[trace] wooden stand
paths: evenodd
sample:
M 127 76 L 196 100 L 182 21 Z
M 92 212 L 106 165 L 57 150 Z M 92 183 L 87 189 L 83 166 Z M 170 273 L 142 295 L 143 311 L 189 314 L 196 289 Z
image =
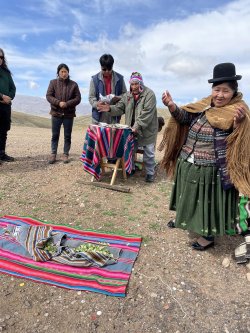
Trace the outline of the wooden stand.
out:
M 103 173 L 105 173 L 107 168 L 113 170 L 113 172 L 111 180 L 110 185 L 114 185 L 116 179 L 117 173 L 120 169 L 121 170 L 123 174 L 123 178 L 126 179 L 127 179 L 126 171 L 125 166 L 124 159 L 122 158 L 118 158 L 115 164 L 109 163 L 105 161 L 102 158 L 101 163 L 102 174 Z M 91 182 L 95 181 L 94 180 L 94 177 L 92 177 Z

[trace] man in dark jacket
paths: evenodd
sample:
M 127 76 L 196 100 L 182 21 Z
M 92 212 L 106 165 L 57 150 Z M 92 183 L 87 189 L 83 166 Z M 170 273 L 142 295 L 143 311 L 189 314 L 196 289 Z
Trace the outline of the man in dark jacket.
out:
M 110 114 L 98 112 L 100 104 L 102 103 L 100 100 L 100 95 L 104 97 L 111 94 L 116 95 L 111 99 L 111 104 L 116 104 L 117 101 L 120 100 L 120 96 L 127 91 L 123 76 L 113 70 L 114 58 L 109 54 L 103 54 L 100 58 L 101 71 L 92 77 L 90 84 L 89 95 L 89 101 L 92 107 L 92 121 L 95 125 L 99 122 L 112 123 L 119 123 L 120 119 L 120 116 L 111 117 Z

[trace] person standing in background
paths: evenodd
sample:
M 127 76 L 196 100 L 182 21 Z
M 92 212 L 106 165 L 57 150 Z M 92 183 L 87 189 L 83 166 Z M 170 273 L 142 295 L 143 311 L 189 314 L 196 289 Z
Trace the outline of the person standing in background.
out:
M 46 97 L 48 101 L 51 105 L 51 109 L 50 113 L 52 117 L 52 128 L 51 151 L 51 155 L 49 161 L 50 165 L 56 162 L 56 158 L 61 127 L 63 124 L 64 130 L 64 147 L 63 162 L 68 164 L 69 160 L 68 158 L 71 145 L 71 136 L 73 125 L 74 118 L 76 115 L 76 107 L 81 101 L 81 96 L 79 88 L 77 83 L 73 81 L 69 78 L 69 67 L 65 64 L 60 64 L 57 69 L 57 79 L 51 80 L 47 92 Z
M 100 95 L 105 96 L 112 94 L 115 95 L 111 101 L 111 104 L 116 104 L 120 100 L 120 96 L 127 91 L 123 76 L 113 70 L 114 58 L 109 54 L 103 54 L 100 58 L 101 71 L 92 77 L 90 84 L 89 93 L 89 101 L 92 107 L 92 123 L 96 124 L 99 122 L 104 122 L 109 124 L 114 123 L 120 123 L 120 117 L 114 116 L 113 118 L 110 114 L 103 112 L 99 112 L 102 101 L 100 101 Z
M 7 66 L 5 55 L 3 49 L 0 48 L 0 164 L 2 160 L 3 161 L 10 162 L 14 161 L 14 158 L 6 154 L 6 149 L 7 133 L 10 129 L 11 125 L 11 107 L 12 101 L 15 97 L 16 89 L 11 73 Z

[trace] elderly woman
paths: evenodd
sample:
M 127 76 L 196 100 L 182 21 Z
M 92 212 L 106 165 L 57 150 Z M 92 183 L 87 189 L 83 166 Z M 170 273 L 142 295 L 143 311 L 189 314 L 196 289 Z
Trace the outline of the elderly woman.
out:
M 241 75 L 236 75 L 235 66 L 231 63 L 222 63 L 214 66 L 213 78 L 207 81 L 212 84 L 212 91 L 211 95 L 197 102 L 181 107 L 176 106 L 169 92 L 164 92 L 162 98 L 163 103 L 167 106 L 171 114 L 171 118 L 165 131 L 159 150 L 165 149 L 164 157 L 162 162 L 169 176 L 175 171 L 174 182 L 170 202 L 170 210 L 176 210 L 175 226 L 200 235 L 192 244 L 194 250 L 204 250 L 214 245 L 214 236 L 228 234 L 233 235 L 236 231 L 236 220 L 238 213 L 238 190 L 249 196 L 250 192 L 250 156 L 249 152 L 250 132 L 250 119 L 248 107 L 242 99 L 242 95 L 238 90 L 238 85 L 237 81 L 241 79 Z
M 46 97 L 51 106 L 52 126 L 51 153 L 49 161 L 50 164 L 54 164 L 56 160 L 59 139 L 61 126 L 63 125 L 64 129 L 64 147 L 63 162 L 68 164 L 69 160 L 68 158 L 71 145 L 71 136 L 73 125 L 73 121 L 76 114 L 76 107 L 81 101 L 81 96 L 80 91 L 78 85 L 75 81 L 71 80 L 69 76 L 69 67 L 65 64 L 60 64 L 57 69 L 57 78 L 50 81 L 50 83 L 47 92 Z

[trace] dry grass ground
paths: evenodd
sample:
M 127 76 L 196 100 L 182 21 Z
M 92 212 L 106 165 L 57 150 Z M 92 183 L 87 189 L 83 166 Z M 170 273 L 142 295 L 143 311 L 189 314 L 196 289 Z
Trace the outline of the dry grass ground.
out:
M 74 127 L 70 163 L 66 165 L 59 161 L 53 165 L 48 165 L 47 160 L 50 149 L 50 128 L 28 127 L 23 123 L 16 121 L 9 133 L 7 152 L 17 158 L 14 163 L 5 163 L 0 166 L 0 214 L 28 215 L 39 219 L 89 228 L 139 234 L 143 236 L 143 243 L 130 280 L 126 298 L 116 298 L 93 293 L 72 291 L 41 284 L 0 274 L 0 331 L 28 333 L 54 332 L 61 333 L 177 333 L 222 333 L 243 333 L 250 332 L 250 318 L 249 283 L 246 278 L 247 268 L 243 266 L 237 266 L 231 257 L 235 247 L 241 240 L 240 236 L 218 238 L 216 246 L 203 253 L 197 253 L 189 248 L 187 235 L 183 230 L 167 229 L 166 223 L 172 215 L 168 210 L 168 204 L 171 185 L 166 179 L 163 172 L 158 171 L 155 183 L 147 184 L 139 172 L 125 182 L 118 175 L 117 184 L 129 186 L 132 192 L 127 194 L 80 184 L 82 180 L 88 181 L 91 177 L 83 171 L 79 160 L 85 131 L 88 120 L 80 119 L 81 124 Z M 231 260 L 228 268 L 223 267 L 222 262 L 226 256 Z M 101 311 L 101 315 L 97 316 L 97 311 Z M 158 160 L 162 157 L 157 153 Z M 103 181 L 109 181 L 108 176 Z

